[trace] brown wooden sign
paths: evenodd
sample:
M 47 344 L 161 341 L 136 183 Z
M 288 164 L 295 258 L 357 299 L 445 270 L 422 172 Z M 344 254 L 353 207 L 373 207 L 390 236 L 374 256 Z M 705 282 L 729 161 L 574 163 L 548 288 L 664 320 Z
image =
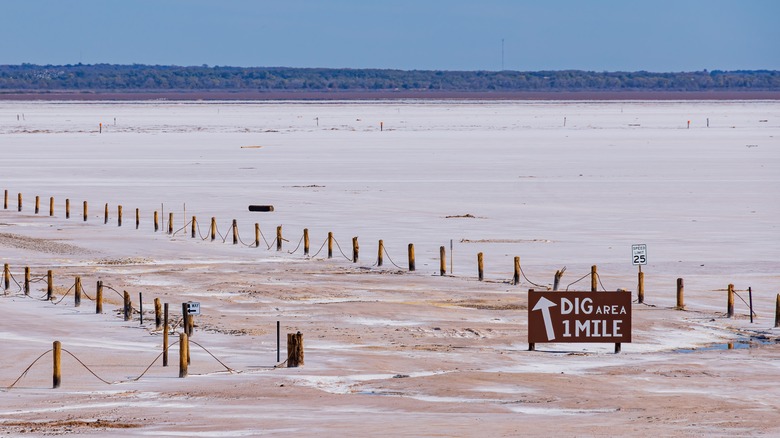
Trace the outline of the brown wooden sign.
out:
M 529 291 L 528 318 L 528 340 L 530 344 L 551 342 L 560 343 L 579 343 L 583 342 L 604 343 L 631 343 L 631 293 L 626 291 L 610 292 L 573 292 Z

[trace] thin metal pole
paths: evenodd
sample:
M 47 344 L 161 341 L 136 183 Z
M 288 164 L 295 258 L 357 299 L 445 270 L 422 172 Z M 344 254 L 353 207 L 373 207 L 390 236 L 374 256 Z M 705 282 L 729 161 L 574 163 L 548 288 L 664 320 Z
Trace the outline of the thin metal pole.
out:
M 277 321 L 277 363 L 281 362 L 280 361 L 280 321 Z
M 750 287 L 748 288 L 749 296 L 750 316 L 750 322 L 753 323 L 754 318 L 752 294 L 752 288 Z

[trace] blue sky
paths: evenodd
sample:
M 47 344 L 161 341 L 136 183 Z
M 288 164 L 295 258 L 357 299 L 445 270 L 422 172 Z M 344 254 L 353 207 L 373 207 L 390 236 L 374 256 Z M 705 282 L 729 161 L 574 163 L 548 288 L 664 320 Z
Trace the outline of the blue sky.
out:
M 0 64 L 34 63 L 39 64 L 111 63 L 122 64 L 203 65 L 377 68 L 461 70 L 499 70 L 503 68 L 513 70 L 674 71 L 756 69 L 780 69 L 780 0 L 549 0 L 545 1 L 505 0 L 402 0 L 384 1 L 362 0 L 255 0 L 0 0 Z

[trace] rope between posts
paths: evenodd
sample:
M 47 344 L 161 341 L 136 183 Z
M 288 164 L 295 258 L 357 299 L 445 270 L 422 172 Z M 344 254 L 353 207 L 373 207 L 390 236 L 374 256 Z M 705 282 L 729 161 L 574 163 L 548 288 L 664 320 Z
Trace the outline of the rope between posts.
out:
M 198 222 L 196 222 L 196 226 L 198 234 L 201 240 L 204 241 L 208 239 L 208 236 L 204 238 L 201 232 L 200 227 L 200 223 Z
M 107 289 L 111 290 L 115 292 L 123 299 L 124 299 L 124 295 L 117 290 L 109 286 L 104 284 L 103 287 Z
M 207 349 L 198 343 L 194 341 L 190 340 L 187 341 L 191 343 L 192 343 L 204 350 L 206 352 L 219 363 L 224 367 L 225 367 L 227 371 L 231 373 L 235 372 L 237 371 L 232 369 L 226 365 Z
M 9 275 L 10 277 L 19 288 L 19 291 L 21 291 L 23 290 L 23 286 L 18 282 L 13 274 L 9 271 Z
M 172 238 L 176 236 L 176 234 L 183 230 L 185 230 L 192 222 L 191 220 L 188 222 L 182 227 L 174 232 L 171 237 Z
M 62 297 L 57 301 L 52 303 L 56 305 L 63 301 L 67 296 L 70 292 L 72 290 L 75 288 L 75 282 L 74 285 L 70 287 Z
M 602 290 L 606 292 L 607 290 L 604 286 L 602 282 L 601 281 L 600 276 L 597 272 L 596 274 L 596 277 L 598 281 L 599 285 L 601 285 L 602 289 Z
M 294 250 L 290 252 L 289 250 L 288 253 L 290 254 L 294 254 L 300 247 L 304 238 L 303 234 L 298 244 Z
M 62 351 L 66 352 L 85 368 L 88 371 L 95 377 L 102 382 L 111 385 L 112 383 L 105 380 L 99 376 L 93 371 L 76 356 L 72 353 L 66 349 L 63 348 Z M 116 383 L 120 383 L 118 382 L 113 382 Z
M 547 286 L 545 285 L 541 285 L 533 282 L 529 279 L 528 278 L 523 271 L 521 264 L 520 267 L 519 265 L 520 271 L 524 279 L 529 283 L 533 285 L 538 287 L 542 287 L 547 288 Z
M 325 240 L 320 248 L 314 255 L 310 256 L 310 258 L 315 258 L 322 250 L 326 244 L 328 240 L 326 237 L 326 240 Z
M 272 249 L 271 248 L 271 244 L 269 244 L 263 233 L 261 228 L 259 229 L 260 233 L 260 234 L 267 247 L 268 250 Z
M 586 274 L 577 280 L 567 285 L 566 289 L 564 290 L 568 291 L 569 287 L 572 285 L 577 283 L 592 274 L 588 273 Z
M 349 257 L 344 253 L 335 237 L 333 239 L 336 244 L 336 245 L 343 257 L 347 260 L 352 262 L 353 260 L 353 259 Z
M 383 247 L 383 250 L 388 259 L 392 265 L 393 265 L 399 269 L 404 269 L 395 263 L 389 255 L 389 254 L 386 249 L 386 248 Z
M 218 225 L 215 221 L 215 230 L 217 234 L 221 239 L 222 237 L 222 243 L 225 243 L 226 239 L 226 234 L 224 237 L 222 234 L 219 230 Z
M 238 231 L 237 224 L 235 227 L 236 231 L 236 235 L 238 239 L 239 242 L 243 245 L 251 248 L 251 247 L 255 246 L 253 242 L 253 244 L 247 244 L 241 239 L 240 234 Z
M 179 341 L 175 341 L 174 343 L 168 345 L 168 347 L 156 357 L 148 367 L 137 377 L 127 381 L 137 381 L 141 379 L 157 361 L 161 356 L 167 352 L 170 348 L 179 343 Z
M 5 389 L 12 389 L 27 373 L 42 357 L 49 353 L 53 351 L 53 349 L 50 349 L 42 354 L 31 363 L 14 382 L 9 386 Z
M 85 297 L 91 301 L 94 301 L 94 299 L 89 296 L 85 291 L 82 284 L 82 286 L 80 288 L 81 292 Z

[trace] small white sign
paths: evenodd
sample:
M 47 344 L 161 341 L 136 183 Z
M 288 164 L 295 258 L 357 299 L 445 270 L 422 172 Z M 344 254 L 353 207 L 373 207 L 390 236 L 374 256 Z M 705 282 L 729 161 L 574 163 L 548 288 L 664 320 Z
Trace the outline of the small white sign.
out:
M 647 265 L 647 244 L 632 244 L 632 265 Z
M 187 313 L 190 315 L 199 315 L 201 314 L 200 309 L 200 303 L 198 302 L 187 302 Z

